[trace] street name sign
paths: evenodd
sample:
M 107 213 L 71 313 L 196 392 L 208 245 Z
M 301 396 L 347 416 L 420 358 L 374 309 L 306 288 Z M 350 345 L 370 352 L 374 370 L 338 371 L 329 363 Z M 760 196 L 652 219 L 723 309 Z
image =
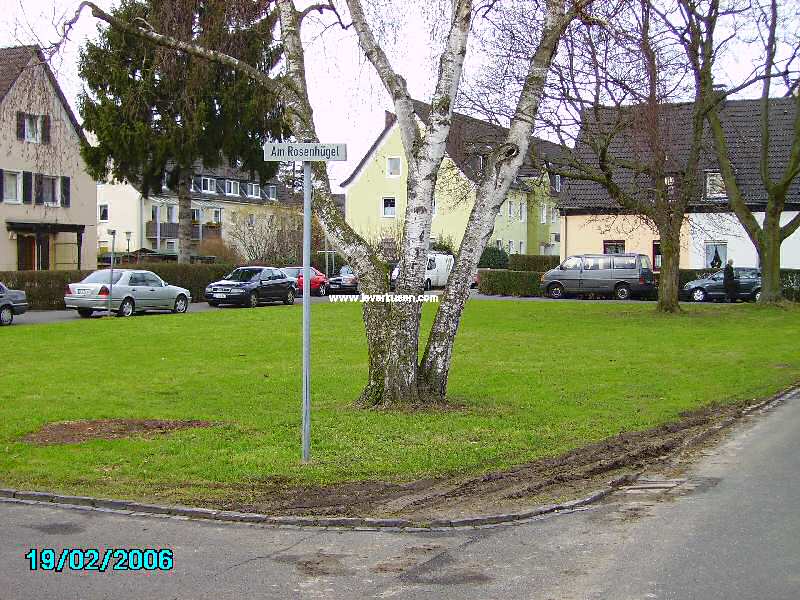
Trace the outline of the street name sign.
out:
M 300 143 L 264 143 L 264 161 L 290 162 L 313 161 L 347 161 L 346 144 Z

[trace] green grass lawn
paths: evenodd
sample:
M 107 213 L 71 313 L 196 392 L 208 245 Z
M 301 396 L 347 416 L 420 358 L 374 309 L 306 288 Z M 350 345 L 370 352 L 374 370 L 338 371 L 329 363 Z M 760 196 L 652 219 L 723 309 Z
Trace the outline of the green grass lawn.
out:
M 469 302 L 457 342 L 450 388 L 451 400 L 464 405 L 462 410 L 439 412 L 372 411 L 353 408 L 367 371 L 365 344 L 359 304 L 313 305 L 312 465 L 299 465 L 301 308 L 280 306 L 191 314 L 96 320 L 3 328 L 0 337 L 6 358 L 0 367 L 0 485 L 92 495 L 184 501 L 193 494 L 205 498 L 259 482 L 318 484 L 375 478 L 401 480 L 441 474 L 489 471 L 556 454 L 624 431 L 645 429 L 677 418 L 682 411 L 711 404 L 766 396 L 800 380 L 799 309 L 763 309 L 752 306 L 689 306 L 681 316 L 658 316 L 650 305 L 604 303 L 477 301 Z M 156 438 L 97 440 L 79 444 L 37 447 L 20 439 L 48 422 L 103 418 L 205 419 L 219 423 L 218 428 L 185 430 Z M 431 322 L 434 306 L 427 305 L 424 331 Z

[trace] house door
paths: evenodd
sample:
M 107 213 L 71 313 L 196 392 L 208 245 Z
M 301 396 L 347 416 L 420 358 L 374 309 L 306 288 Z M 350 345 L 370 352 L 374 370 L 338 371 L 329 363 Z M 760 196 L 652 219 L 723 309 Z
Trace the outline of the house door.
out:
M 35 261 L 36 255 L 36 239 L 32 236 L 18 235 L 17 242 L 18 270 L 34 270 L 36 265 Z
M 36 239 L 37 270 L 49 270 L 50 266 L 50 235 L 39 235 Z

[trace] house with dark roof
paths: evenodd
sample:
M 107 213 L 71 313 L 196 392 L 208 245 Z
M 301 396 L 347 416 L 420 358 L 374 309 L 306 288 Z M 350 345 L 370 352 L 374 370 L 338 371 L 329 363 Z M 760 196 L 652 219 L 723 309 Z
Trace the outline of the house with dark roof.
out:
M 0 48 L 0 185 L 0 218 L 6 234 L 0 236 L 0 270 L 35 270 L 93 268 L 96 264 L 96 226 L 97 192 L 95 182 L 88 174 L 80 154 L 80 144 L 84 134 L 41 51 L 37 46 Z
M 345 191 L 345 216 L 347 221 L 360 235 L 389 249 L 395 248 L 402 232 L 407 196 L 407 166 L 399 128 L 394 114 L 386 111 L 384 128 L 350 175 L 341 184 Z M 480 178 L 485 158 L 491 150 L 505 139 L 506 129 L 463 114 L 454 113 L 444 161 L 440 170 L 434 200 L 431 241 L 448 240 L 457 248 L 460 243 L 474 202 L 476 186 Z M 518 180 L 512 188 L 496 219 L 492 243 L 511 253 L 534 254 L 558 254 L 558 212 L 555 207 L 561 178 L 549 175 L 545 168 L 533 166 L 532 161 L 523 166 Z M 561 147 L 545 140 L 535 139 L 532 146 L 538 161 L 545 163 L 561 151 Z M 421 126 L 428 122 L 430 110 L 429 104 L 415 101 L 414 109 Z
M 206 167 L 199 161 L 195 164 L 192 185 L 192 215 L 193 227 L 191 252 L 196 255 L 203 254 L 210 250 L 205 242 L 221 240 L 232 246 L 236 245 L 231 234 L 238 223 L 252 223 L 260 219 L 272 219 L 275 223 L 294 221 L 302 209 L 302 200 L 277 178 L 261 182 L 257 174 L 251 174 L 228 163 L 215 167 Z M 178 250 L 178 199 L 176 191 L 167 187 L 166 177 L 160 190 L 152 191 L 145 197 L 137 186 L 127 182 L 102 182 L 98 184 L 98 209 L 97 216 L 99 253 L 103 254 L 111 250 L 111 238 L 107 230 L 112 229 L 117 231 L 115 251 L 153 251 L 167 258 L 174 256 Z
M 660 241 L 657 233 L 632 211 L 623 209 L 609 195 L 604 187 L 596 182 L 570 178 L 559 201 L 561 217 L 561 257 L 586 253 L 638 252 L 649 255 L 656 269 L 660 266 Z M 699 168 L 702 178 L 695 197 L 691 200 L 681 232 L 681 268 L 701 269 L 724 263 L 731 257 L 738 266 L 758 266 L 758 256 L 754 246 L 729 206 L 711 136 L 706 131 Z M 727 100 L 720 113 L 738 183 L 748 204 L 758 220 L 762 223 L 768 197 L 760 175 L 762 100 Z M 777 181 L 790 156 L 797 105 L 797 98 L 775 98 L 770 100 L 769 115 L 770 141 L 769 153 L 771 177 Z M 690 142 L 692 104 L 678 103 L 664 106 L 662 136 L 668 149 L 668 168 L 675 176 L 667 176 L 667 186 L 680 180 L 679 174 L 684 168 Z M 648 150 L 636 134 L 627 129 L 614 137 L 608 152 L 619 163 L 636 160 Z M 638 202 L 647 202 L 652 184 L 644 177 L 620 165 L 614 169 L 614 180 L 628 195 L 639 196 Z M 781 263 L 784 268 L 800 268 L 800 231 L 783 241 Z M 586 128 L 594 125 L 585 123 L 577 139 L 574 153 L 579 162 L 597 165 L 596 153 L 588 146 Z M 790 187 L 782 222 L 788 222 L 800 209 L 800 181 L 795 180 Z M 606 109 L 609 123 L 614 121 L 613 109 Z

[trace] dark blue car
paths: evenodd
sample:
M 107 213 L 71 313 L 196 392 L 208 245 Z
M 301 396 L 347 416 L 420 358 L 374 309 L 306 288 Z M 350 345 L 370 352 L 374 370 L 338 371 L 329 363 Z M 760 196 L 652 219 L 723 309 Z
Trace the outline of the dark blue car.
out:
M 293 304 L 296 296 L 295 281 L 287 276 L 281 269 L 274 267 L 249 266 L 236 268 L 222 280 L 209 284 L 205 290 L 205 297 L 209 305 L 214 306 L 229 304 L 247 306 L 254 308 L 263 303 L 268 302 L 281 301 L 285 304 Z
M 722 269 L 686 283 L 681 291 L 681 299 L 699 302 L 710 300 L 721 300 L 727 297 L 724 285 L 724 275 Z M 755 268 L 743 268 L 734 268 L 737 291 L 736 295 L 737 299 L 758 301 L 761 291 L 761 272 Z

